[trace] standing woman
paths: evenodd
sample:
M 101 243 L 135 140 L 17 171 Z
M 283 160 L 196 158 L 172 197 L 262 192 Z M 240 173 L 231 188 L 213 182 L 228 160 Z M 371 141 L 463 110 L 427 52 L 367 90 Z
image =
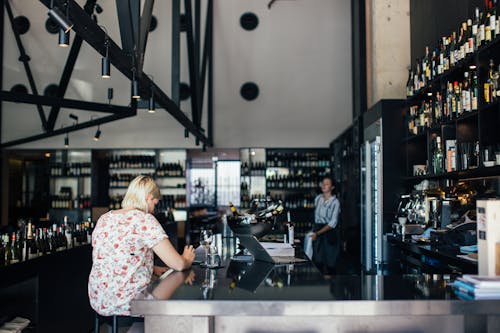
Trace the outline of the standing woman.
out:
M 91 307 L 102 316 L 121 315 L 130 315 L 130 301 L 151 282 L 153 271 L 153 250 L 164 263 L 175 270 L 181 271 L 190 267 L 194 259 L 194 250 L 192 246 L 186 246 L 182 255 L 179 255 L 168 239 L 162 227 L 152 214 L 160 196 L 160 192 L 154 180 L 148 176 L 137 176 L 130 184 L 122 202 L 122 209 L 108 212 L 100 217 L 93 232 L 92 238 L 93 254 L 92 252 L 93 264 L 89 278 L 88 291 Z
M 330 176 L 326 176 L 322 179 L 321 186 L 321 193 L 315 199 L 315 222 L 311 239 L 313 242 L 313 262 L 324 275 L 331 275 L 335 273 L 335 268 L 340 249 L 340 238 L 337 226 L 340 212 L 340 203 L 334 193 L 335 187 L 334 179 Z

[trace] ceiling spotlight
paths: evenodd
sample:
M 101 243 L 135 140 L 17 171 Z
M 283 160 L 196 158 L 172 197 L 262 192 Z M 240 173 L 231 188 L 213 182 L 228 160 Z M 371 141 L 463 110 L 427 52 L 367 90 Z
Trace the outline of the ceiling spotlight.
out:
M 138 83 L 136 79 L 135 68 L 133 70 L 132 86 L 131 87 L 132 91 L 131 93 L 131 97 L 135 99 L 139 99 L 140 97 L 138 85 Z
M 54 21 L 58 23 L 61 28 L 63 28 L 65 32 L 69 32 L 72 28 L 73 24 L 66 15 L 62 13 L 60 9 L 56 7 L 51 7 L 48 12 L 48 14 Z M 65 5 L 68 6 L 68 4 Z M 68 14 L 68 9 L 67 12 Z
M 99 141 L 101 133 L 101 132 L 99 124 L 95 134 L 93 139 L 95 140 L 93 141 Z
M 155 113 L 156 109 L 155 108 L 154 89 L 154 85 L 152 84 L 151 84 L 151 94 L 149 99 L 148 108 L 148 112 L 151 113 Z M 154 80 L 153 76 L 150 75 L 152 82 Z
M 148 113 L 155 113 L 156 111 L 155 106 L 155 102 L 154 97 L 152 94 L 150 98 L 149 97 L 149 102 Z
M 109 48 L 109 39 L 105 27 L 101 27 L 105 30 L 106 34 L 105 35 L 105 40 L 104 44 L 105 48 L 105 55 L 102 59 L 101 64 L 101 74 L 102 78 L 111 78 L 110 71 Z
M 67 31 L 67 32 L 62 28 L 60 28 L 59 31 L 59 40 L 58 44 L 60 47 L 64 47 L 64 48 L 69 46 L 70 35 L 70 31 Z
M 113 99 L 113 88 L 111 87 L 109 88 L 108 89 L 108 103 L 111 104 L 111 100 Z
M 469 69 L 476 69 L 477 68 L 476 65 L 472 64 L 469 66 Z
M 110 64 L 108 54 L 108 47 L 106 47 L 106 56 L 102 57 L 101 66 L 101 77 L 104 78 L 109 78 L 111 77 L 110 72 Z
M 64 147 L 67 147 L 65 148 L 69 147 L 69 137 L 67 132 L 66 135 L 64 139 Z

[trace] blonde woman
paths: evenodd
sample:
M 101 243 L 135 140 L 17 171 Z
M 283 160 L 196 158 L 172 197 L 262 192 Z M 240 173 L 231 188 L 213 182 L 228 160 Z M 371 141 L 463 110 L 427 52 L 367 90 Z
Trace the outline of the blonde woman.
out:
M 92 242 L 93 250 L 93 266 L 89 277 L 88 292 L 91 306 L 98 313 L 105 316 L 118 315 L 130 315 L 130 302 L 136 294 L 145 288 L 151 281 L 153 270 L 153 251 L 168 266 L 179 272 L 190 267 L 194 259 L 194 250 L 192 246 L 185 246 L 182 256 L 178 254 L 159 223 L 152 214 L 160 196 L 160 191 L 152 178 L 147 176 L 138 176 L 130 184 L 122 202 L 122 209 L 111 211 L 100 217 L 93 232 Z

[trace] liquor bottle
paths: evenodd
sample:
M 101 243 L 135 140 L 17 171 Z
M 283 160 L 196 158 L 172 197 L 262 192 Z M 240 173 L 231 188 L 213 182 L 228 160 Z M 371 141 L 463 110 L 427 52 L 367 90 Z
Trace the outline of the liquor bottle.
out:
M 4 239 L 2 235 L 0 235 L 0 267 L 5 266 L 6 256 L 6 251 L 4 243 Z
M 13 256 L 12 243 L 10 242 L 9 235 L 7 234 L 4 235 L 5 250 L 5 256 L 6 264 L 10 264 L 12 262 Z
M 469 73 L 470 72 L 466 71 L 464 73 L 464 79 L 462 85 L 462 108 L 463 112 L 470 112 L 471 110 L 471 96 L 470 85 L 471 87 Z
M 478 79 L 476 71 L 474 71 L 472 77 L 470 93 L 471 97 L 471 110 L 475 112 L 478 108 L 478 102 L 479 88 Z
M 413 96 L 413 84 L 412 80 L 413 76 L 413 72 L 411 69 L 411 67 L 409 67 L 408 70 L 409 74 L 406 86 L 406 93 L 407 97 Z
M 441 140 L 440 136 L 436 136 L 436 144 L 434 154 L 434 174 L 437 175 L 443 172 L 443 156 L 441 146 Z
M 454 96 L 455 103 L 454 107 L 455 106 L 452 111 L 452 118 L 457 118 L 461 112 L 462 107 L 461 104 L 461 98 L 460 87 L 457 81 L 456 80 L 453 84 Z
M 458 62 L 457 57 L 457 46 L 456 33 L 457 32 L 453 31 L 451 36 L 450 43 L 450 54 L 449 52 L 450 60 L 450 68 L 456 66 L 454 65 Z
M 475 36 L 472 30 L 473 23 L 471 18 L 467 19 L 467 32 L 466 34 L 467 38 L 466 42 L 467 44 L 466 50 L 468 55 L 474 52 L 475 50 Z
M 479 8 L 477 7 L 475 7 L 474 16 L 472 27 L 472 32 L 473 44 L 474 48 L 473 52 L 477 50 L 480 45 L 479 26 L 480 21 L 479 20 Z
M 12 255 L 11 259 L 11 263 L 15 263 L 21 261 L 19 256 L 19 252 L 18 247 L 19 249 L 19 244 L 15 232 L 13 232 L 11 236 L 11 251 Z
M 294 243 L 295 236 L 294 233 L 294 225 L 291 220 L 290 215 L 290 211 L 287 211 L 287 221 L 288 237 L 288 243 L 293 245 Z
M 234 217 L 235 216 L 240 216 L 240 215 L 237 210 L 237 209 L 230 200 L 229 205 L 229 207 Z
M 484 22 L 484 26 L 485 34 L 484 43 L 486 44 L 490 42 L 491 42 L 492 38 L 491 25 L 491 20 L 490 3 L 488 3 L 486 17 L 485 15 Z
M 494 89 L 494 64 L 493 59 L 490 59 L 489 66 L 489 71 L 487 80 L 484 84 L 483 86 L 484 96 L 484 100 L 486 104 L 493 102 L 495 96 L 493 96 Z
M 497 22 L 496 11 L 496 0 L 494 4 L 493 1 L 489 1 L 490 13 L 490 25 L 491 39 L 493 40 L 496 36 L 498 33 L 496 27 Z

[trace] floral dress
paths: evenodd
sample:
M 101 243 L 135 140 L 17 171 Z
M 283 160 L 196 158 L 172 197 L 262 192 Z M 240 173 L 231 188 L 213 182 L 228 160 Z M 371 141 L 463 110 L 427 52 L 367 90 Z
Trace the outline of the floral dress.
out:
M 152 248 L 167 236 L 159 223 L 153 215 L 137 210 L 132 210 L 122 213 L 115 213 L 111 211 L 101 216 L 98 221 L 92 235 L 93 256 L 93 266 L 89 277 L 88 292 L 91 306 L 98 313 L 105 316 L 116 315 L 130 315 L 130 302 L 138 292 L 142 291 L 150 282 L 153 270 L 153 253 Z

